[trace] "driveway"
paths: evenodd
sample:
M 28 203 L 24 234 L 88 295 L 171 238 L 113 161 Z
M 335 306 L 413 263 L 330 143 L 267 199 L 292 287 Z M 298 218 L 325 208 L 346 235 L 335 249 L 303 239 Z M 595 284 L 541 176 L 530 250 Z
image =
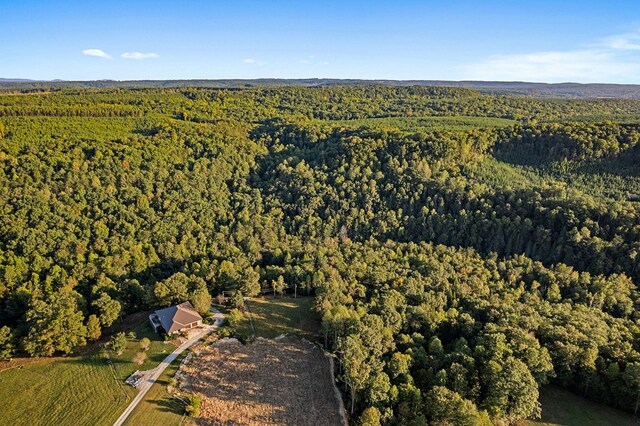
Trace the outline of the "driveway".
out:
M 225 317 L 224 316 L 220 311 L 215 308 L 211 307 L 210 310 L 213 314 L 212 318 L 214 319 L 214 327 L 218 327 L 221 326 L 224 321 Z
M 218 310 L 211 308 L 211 310 L 214 314 L 214 325 L 205 325 L 202 331 L 192 337 L 182 344 L 171 353 L 156 367 L 145 374 L 146 378 L 143 382 L 139 384 L 137 388 L 139 392 L 130 404 L 114 424 L 114 426 L 121 426 L 144 397 L 148 391 L 164 371 L 180 354 L 221 325 L 224 320 L 224 315 Z

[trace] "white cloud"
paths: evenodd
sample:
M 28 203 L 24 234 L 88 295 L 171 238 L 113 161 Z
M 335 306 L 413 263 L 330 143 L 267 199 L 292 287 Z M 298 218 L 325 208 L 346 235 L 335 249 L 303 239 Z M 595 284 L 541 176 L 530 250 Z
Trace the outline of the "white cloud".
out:
M 327 62 L 318 62 L 316 61 L 316 57 L 313 55 L 308 55 L 307 58 L 303 59 L 299 61 L 302 64 L 319 64 L 326 65 L 329 63 Z
M 605 39 L 605 45 L 613 49 L 622 50 L 640 50 L 640 31 L 635 33 L 629 33 L 611 37 Z
M 255 65 L 262 66 L 267 64 L 267 62 L 261 61 L 251 58 L 247 58 L 243 60 L 242 63 L 251 65 Z
M 462 66 L 459 70 L 465 79 L 488 80 L 550 82 L 640 82 L 640 56 L 636 50 L 640 50 L 640 34 L 628 34 L 608 38 L 594 45 L 573 50 L 533 52 L 529 53 L 502 55 L 493 55 L 479 62 Z
M 105 59 L 111 59 L 111 56 L 106 53 L 100 49 L 86 49 L 82 51 L 83 55 L 98 57 Z
M 159 57 L 159 55 L 155 53 L 130 52 L 129 52 L 126 52 L 121 55 L 122 58 L 127 59 L 139 60 L 160 58 Z

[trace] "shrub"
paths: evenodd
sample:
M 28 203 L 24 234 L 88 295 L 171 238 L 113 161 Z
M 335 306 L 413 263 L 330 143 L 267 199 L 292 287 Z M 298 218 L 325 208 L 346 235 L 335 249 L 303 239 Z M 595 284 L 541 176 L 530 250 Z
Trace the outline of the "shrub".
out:
M 143 351 L 147 351 L 150 347 L 151 343 L 150 339 L 146 337 L 143 337 L 140 342 L 140 346 Z
M 146 361 L 147 357 L 146 353 L 142 352 L 139 352 L 134 356 L 133 361 L 135 364 L 142 365 Z
M 230 310 L 226 317 L 226 319 L 231 327 L 234 328 L 244 319 L 244 314 L 238 309 L 234 309 L 236 308 Z
M 189 397 L 189 403 L 186 405 L 185 410 L 188 415 L 192 417 L 197 417 L 200 413 L 201 399 L 199 395 L 194 394 Z

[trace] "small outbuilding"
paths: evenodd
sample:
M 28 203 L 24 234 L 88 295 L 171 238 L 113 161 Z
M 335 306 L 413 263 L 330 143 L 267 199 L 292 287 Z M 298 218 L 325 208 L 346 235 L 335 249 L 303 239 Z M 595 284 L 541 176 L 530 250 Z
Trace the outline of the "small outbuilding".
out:
M 157 310 L 149 316 L 150 322 L 156 332 L 161 328 L 169 335 L 181 332 L 202 325 L 203 320 L 200 314 L 196 311 L 191 303 L 187 301 L 181 304 L 162 309 Z

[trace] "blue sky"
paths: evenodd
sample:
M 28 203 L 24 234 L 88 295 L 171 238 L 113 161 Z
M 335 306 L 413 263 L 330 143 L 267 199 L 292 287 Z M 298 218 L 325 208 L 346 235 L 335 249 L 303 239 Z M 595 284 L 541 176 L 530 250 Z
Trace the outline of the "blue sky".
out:
M 119 79 L 257 78 L 262 77 L 298 78 L 309 77 L 460 80 L 467 79 L 558 82 L 562 81 L 640 83 L 640 1 L 515 1 L 348 1 L 215 1 L 54 1 L 0 0 L 0 77 L 13 78 L 84 80 L 97 79 Z

